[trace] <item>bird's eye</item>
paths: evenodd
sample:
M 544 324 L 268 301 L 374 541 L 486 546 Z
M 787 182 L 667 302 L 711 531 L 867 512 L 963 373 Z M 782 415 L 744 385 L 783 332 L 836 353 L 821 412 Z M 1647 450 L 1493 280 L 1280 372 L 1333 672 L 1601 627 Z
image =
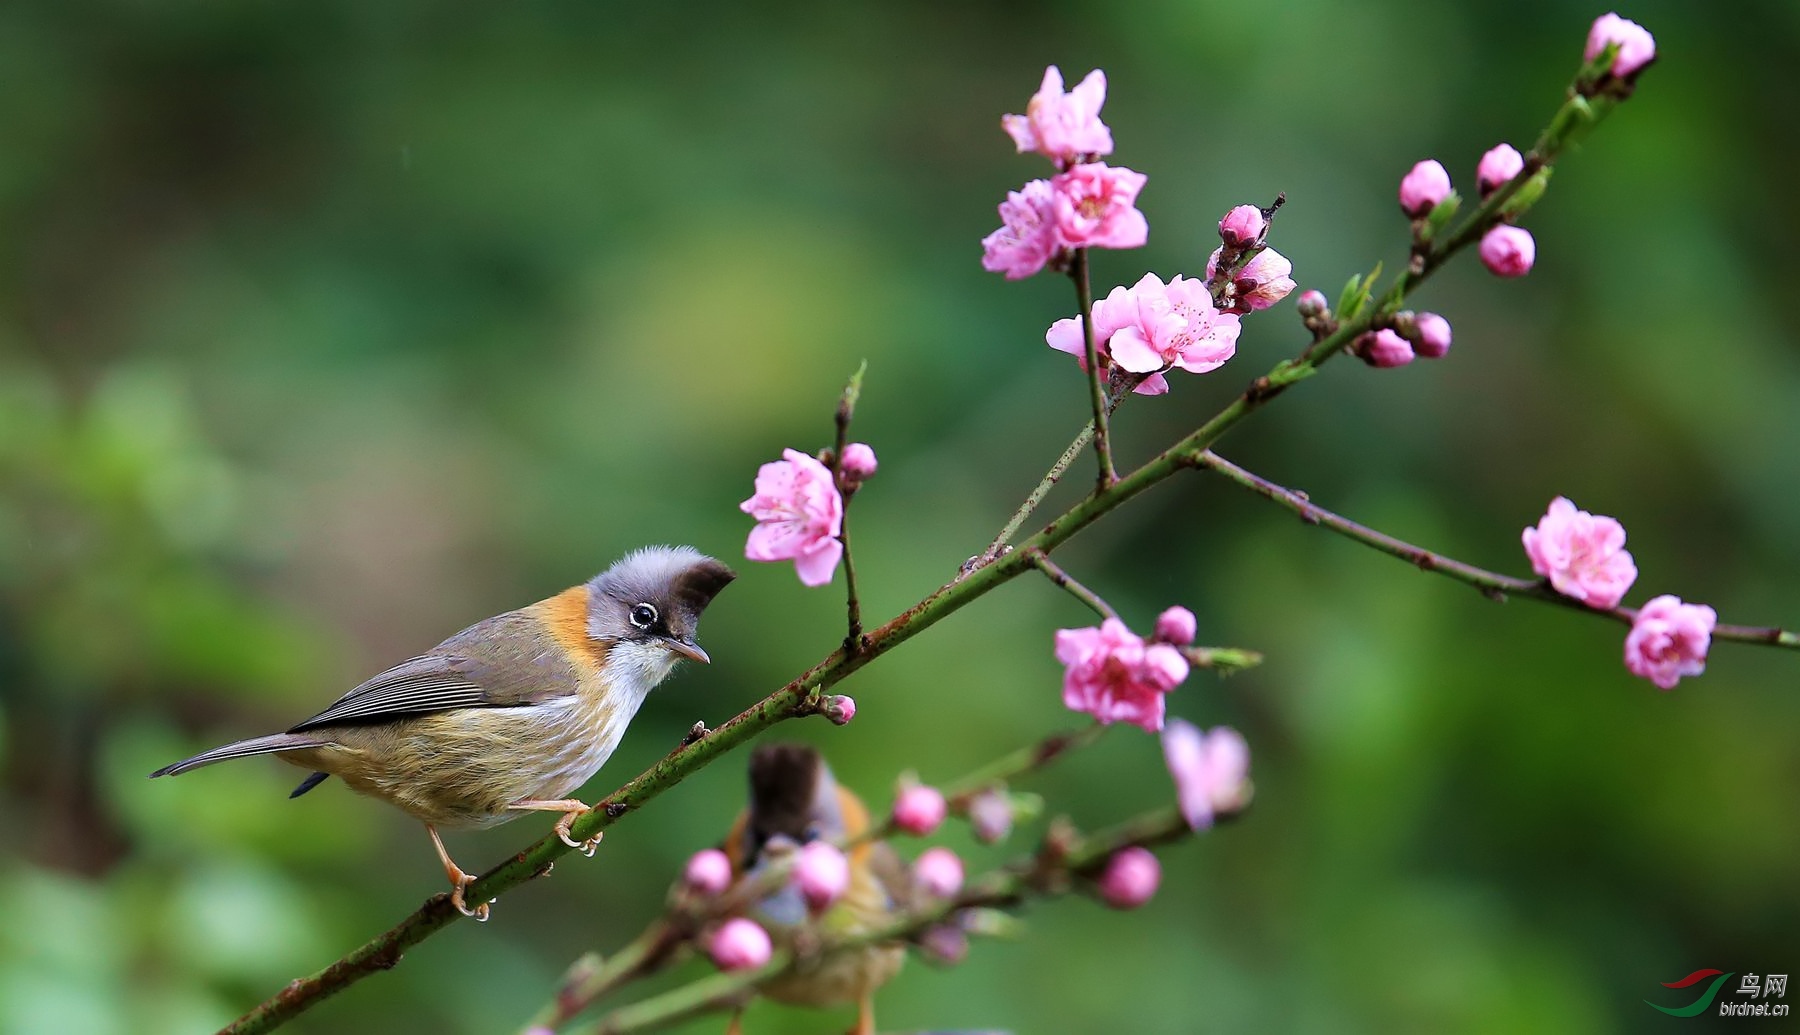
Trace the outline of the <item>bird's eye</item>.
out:
M 818 824 L 809 824 L 802 832 L 801 839 L 803 843 L 810 843 L 822 837 L 823 833 Z
M 655 625 L 659 617 L 659 612 L 653 605 L 646 603 L 638 603 L 630 609 L 629 618 L 632 625 L 641 630 L 648 630 Z

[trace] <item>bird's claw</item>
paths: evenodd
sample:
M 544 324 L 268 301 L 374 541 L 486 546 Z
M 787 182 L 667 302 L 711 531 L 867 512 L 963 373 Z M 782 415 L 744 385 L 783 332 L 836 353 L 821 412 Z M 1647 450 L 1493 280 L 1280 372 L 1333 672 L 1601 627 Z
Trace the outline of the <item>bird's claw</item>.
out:
M 592 858 L 603 839 L 604 832 L 598 832 L 592 837 L 583 841 L 576 841 L 572 835 L 572 826 L 577 816 L 586 813 L 567 813 L 555 826 L 555 833 L 565 845 L 582 853 L 585 857 Z
M 464 893 L 466 888 L 476 880 L 474 876 L 465 874 L 456 881 L 451 896 L 451 904 L 461 913 L 479 922 L 485 922 L 489 919 L 491 902 L 483 902 L 471 908 L 466 903 Z

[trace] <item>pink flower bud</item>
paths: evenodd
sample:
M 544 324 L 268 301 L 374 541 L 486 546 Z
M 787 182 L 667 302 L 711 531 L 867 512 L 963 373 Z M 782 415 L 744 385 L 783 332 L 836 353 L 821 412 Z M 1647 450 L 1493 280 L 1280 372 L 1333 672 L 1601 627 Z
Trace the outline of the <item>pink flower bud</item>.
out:
M 1484 198 L 1519 174 L 1524 168 L 1523 157 L 1517 149 L 1507 143 L 1500 143 L 1484 154 L 1479 163 L 1477 171 L 1477 185 L 1479 195 Z
M 978 794 L 969 801 L 967 811 L 974 836 L 981 842 L 991 844 L 1002 840 L 1010 834 L 1014 820 L 1012 803 L 1009 795 L 1002 791 L 988 790 Z
M 772 944 L 769 936 L 763 928 L 749 919 L 738 917 L 727 921 L 716 930 L 707 944 L 708 955 L 721 970 L 731 971 L 756 968 L 767 964 L 772 955 Z
M 968 953 L 970 943 L 967 935 L 957 924 L 939 924 L 928 929 L 920 938 L 919 947 L 934 962 L 946 965 L 954 965 L 963 961 Z
M 840 467 L 846 476 L 857 481 L 865 480 L 873 475 L 877 469 L 877 461 L 875 453 L 869 445 L 859 442 L 846 445 Z
M 1115 853 L 1109 861 L 1098 882 L 1098 890 L 1106 903 L 1118 909 L 1133 909 L 1142 905 L 1155 895 L 1161 880 L 1161 865 L 1154 855 L 1143 847 L 1129 846 Z
M 1329 303 L 1323 293 L 1315 289 L 1309 289 L 1301 294 L 1297 303 L 1298 312 L 1305 318 L 1313 318 L 1321 316 L 1327 312 Z
M 1717 625 L 1716 611 L 1709 606 L 1684 603 L 1673 595 L 1663 595 L 1650 600 L 1638 613 L 1625 643 L 1624 660 L 1629 671 L 1652 682 L 1663 690 L 1672 689 L 1683 676 L 1694 676 L 1703 673 L 1712 633 Z
M 1189 609 L 1179 606 L 1174 606 L 1165 610 L 1157 619 L 1154 630 L 1154 639 L 1161 642 L 1178 646 L 1185 646 L 1193 643 L 1197 634 L 1197 621 L 1195 616 Z
M 822 714 L 831 722 L 840 726 L 846 725 L 852 721 L 856 713 L 857 707 L 853 698 L 845 695 L 836 695 L 827 700 L 822 710 Z
M 929 895 L 939 898 L 951 898 L 961 889 L 964 878 L 964 869 L 960 858 L 948 848 L 940 846 L 928 849 L 913 863 L 913 875 L 916 886 Z
M 1264 248 L 1253 257 L 1238 274 L 1235 282 L 1242 307 L 1252 311 L 1270 308 L 1291 292 L 1296 285 L 1291 277 L 1292 263 L 1273 248 Z
M 1436 313 L 1426 312 L 1418 314 L 1415 320 L 1415 349 L 1418 355 L 1427 358 L 1440 358 L 1448 352 L 1452 342 L 1452 330 L 1448 320 Z
M 721 894 L 729 885 L 732 878 L 731 865 L 725 853 L 718 849 L 707 849 L 694 853 L 684 869 L 683 880 L 688 887 L 701 895 L 710 896 Z
M 1479 244 L 1479 251 L 1482 262 L 1493 273 L 1502 277 L 1519 277 L 1529 272 L 1535 262 L 1535 242 L 1531 234 L 1523 228 L 1502 224 L 1490 229 Z
M 1219 223 L 1219 234 L 1226 247 L 1241 248 L 1256 242 L 1263 234 L 1266 224 L 1262 211 L 1255 205 L 1242 205 L 1232 208 Z
M 815 912 L 821 912 L 844 894 L 850 884 L 850 874 L 848 861 L 844 853 L 834 845 L 817 840 L 806 843 L 800 850 L 795 864 L 794 880 L 810 908 Z
M 1614 13 L 1609 13 L 1599 17 L 1591 26 L 1583 59 L 1589 61 L 1595 60 L 1609 43 L 1617 43 L 1618 50 L 1610 70 L 1612 75 L 1622 78 L 1630 77 L 1656 57 L 1654 37 L 1641 26 Z
M 943 821 L 947 812 L 947 807 L 943 794 L 933 787 L 921 785 L 911 785 L 902 789 L 893 807 L 892 817 L 896 826 L 903 831 L 919 836 L 930 835 Z
M 1424 160 L 1417 163 L 1401 182 L 1399 190 L 1399 200 L 1401 208 L 1409 217 L 1420 218 L 1427 214 L 1450 194 L 1453 190 L 1449 174 L 1437 160 Z
M 1391 368 L 1403 366 L 1412 362 L 1415 354 L 1412 345 L 1391 328 L 1385 328 L 1363 335 L 1357 342 L 1356 351 L 1370 366 L 1381 368 Z

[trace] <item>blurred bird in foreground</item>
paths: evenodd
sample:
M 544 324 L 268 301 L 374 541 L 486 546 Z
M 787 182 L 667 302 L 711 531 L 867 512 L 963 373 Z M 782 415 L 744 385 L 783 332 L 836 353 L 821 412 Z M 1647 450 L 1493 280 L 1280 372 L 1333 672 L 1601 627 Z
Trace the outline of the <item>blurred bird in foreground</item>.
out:
M 801 744 L 773 744 L 756 749 L 749 762 L 750 803 L 736 820 L 725 845 L 736 882 L 750 877 L 819 838 L 842 844 L 867 832 L 870 822 L 867 809 L 855 794 L 839 786 L 817 750 Z M 852 937 L 884 926 L 910 905 L 914 893 L 907 869 L 888 844 L 874 841 L 848 850 L 850 880 L 846 892 L 819 915 L 811 915 L 796 881 L 750 907 L 748 915 L 769 930 L 775 946 L 792 949 L 801 940 Z M 783 1003 L 819 1007 L 856 1002 L 859 1017 L 852 1035 L 874 1035 L 873 994 L 900 971 L 906 954 L 904 945 L 877 945 L 802 962 L 799 969 L 762 989 L 764 995 Z M 734 1035 L 740 1027 L 735 1017 L 729 1030 Z
M 158 770 L 151 777 L 173 775 L 236 757 L 269 754 L 313 771 L 289 797 L 297 797 L 334 774 L 357 792 L 386 800 L 424 822 L 453 887 L 452 902 L 462 913 L 486 920 L 488 904 L 467 905 L 463 891 L 475 878 L 452 862 L 437 831 L 441 827 L 490 827 L 527 811 L 561 811 L 555 830 L 562 841 L 591 855 L 600 837 L 579 844 L 571 838 L 572 823 L 589 807 L 570 796 L 604 765 L 647 695 L 682 659 L 711 660 L 693 639 L 702 611 L 735 576 L 728 567 L 687 547 L 648 547 L 629 554 L 592 580 L 524 608 L 486 619 L 354 688 L 325 710 L 284 732 L 227 744 Z

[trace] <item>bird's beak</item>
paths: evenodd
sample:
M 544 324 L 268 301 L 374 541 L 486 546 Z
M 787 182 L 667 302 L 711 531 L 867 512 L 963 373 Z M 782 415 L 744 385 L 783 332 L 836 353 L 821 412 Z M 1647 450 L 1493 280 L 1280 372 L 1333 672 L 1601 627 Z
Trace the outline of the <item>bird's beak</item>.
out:
M 667 649 L 682 656 L 702 664 L 710 664 L 710 658 L 706 651 L 690 639 L 665 638 L 662 642 Z

